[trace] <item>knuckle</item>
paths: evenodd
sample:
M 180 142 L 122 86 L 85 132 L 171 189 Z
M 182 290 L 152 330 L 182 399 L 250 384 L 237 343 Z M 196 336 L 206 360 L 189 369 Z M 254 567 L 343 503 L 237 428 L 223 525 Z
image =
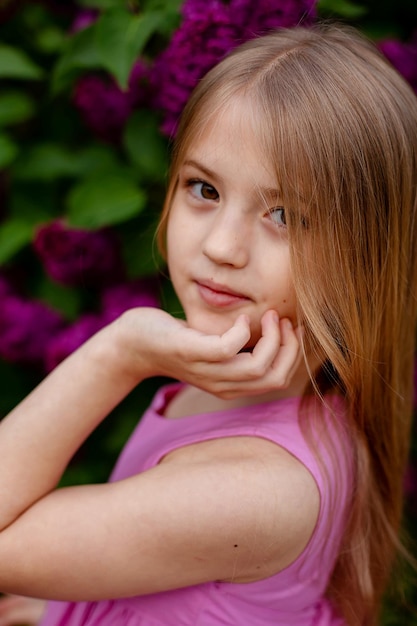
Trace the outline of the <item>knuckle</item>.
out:
M 268 370 L 268 365 L 262 362 L 256 362 L 252 364 L 250 371 L 250 375 L 254 378 L 261 378 L 265 376 Z

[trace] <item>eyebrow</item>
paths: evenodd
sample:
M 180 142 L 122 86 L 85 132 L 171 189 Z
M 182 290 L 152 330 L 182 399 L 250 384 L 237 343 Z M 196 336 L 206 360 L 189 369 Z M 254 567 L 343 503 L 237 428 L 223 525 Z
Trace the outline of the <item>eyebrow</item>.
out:
M 217 174 L 212 170 L 211 170 L 198 161 L 192 159 L 188 159 L 183 162 L 183 166 L 190 166 L 195 168 L 198 169 L 204 173 L 207 177 L 215 179 L 222 180 L 222 177 Z
M 221 176 L 198 161 L 192 159 L 188 159 L 183 162 L 183 166 L 190 166 L 200 170 L 205 175 L 209 178 L 214 180 L 223 181 L 222 175 Z M 274 198 L 280 197 L 281 192 L 278 188 L 264 187 L 259 186 L 257 189 L 261 195 L 267 197 L 276 199 Z

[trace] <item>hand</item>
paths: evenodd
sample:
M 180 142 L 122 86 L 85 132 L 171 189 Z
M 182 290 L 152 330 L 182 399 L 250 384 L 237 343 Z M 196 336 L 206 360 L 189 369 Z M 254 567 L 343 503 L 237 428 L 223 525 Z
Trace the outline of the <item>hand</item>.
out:
M 39 623 L 44 611 L 46 603 L 42 600 L 26 597 L 14 595 L 8 595 L 0 598 L 0 626 L 35 626 Z
M 288 319 L 279 320 L 275 311 L 267 311 L 263 316 L 261 322 L 261 337 L 251 352 L 242 351 L 250 338 L 249 319 L 244 315 L 239 316 L 232 327 L 222 335 L 208 335 L 188 327 L 186 323 L 171 316 L 163 311 L 154 309 L 134 309 L 127 312 L 119 321 L 127 331 L 127 349 L 134 352 L 131 362 L 140 361 L 140 372 L 148 369 L 147 376 L 164 375 L 179 379 L 225 399 L 231 399 L 239 396 L 261 394 L 269 391 L 288 388 L 302 360 L 302 352 L 300 344 L 301 333 L 299 329 L 294 330 L 291 323 Z M 133 338 L 138 332 L 140 327 L 140 351 L 132 347 L 135 343 Z

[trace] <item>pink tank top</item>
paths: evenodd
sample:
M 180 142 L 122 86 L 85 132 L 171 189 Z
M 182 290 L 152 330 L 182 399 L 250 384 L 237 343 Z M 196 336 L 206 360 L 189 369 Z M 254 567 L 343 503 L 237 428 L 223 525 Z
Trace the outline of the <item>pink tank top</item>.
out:
M 338 618 L 324 594 L 337 557 L 352 489 L 352 457 L 348 439 L 342 428 L 336 432 L 330 425 L 331 446 L 319 442 L 314 452 L 305 440 L 298 422 L 299 398 L 292 398 L 220 412 L 201 414 L 171 420 L 163 417 L 164 409 L 182 385 L 174 384 L 160 389 L 121 453 L 110 480 L 115 481 L 143 471 L 154 466 L 169 452 L 188 444 L 229 436 L 253 436 L 267 439 L 286 449 L 304 464 L 316 481 L 321 498 L 319 517 L 311 539 L 304 551 L 293 563 L 277 574 L 257 582 L 242 584 L 213 582 L 171 591 L 125 599 L 94 602 L 70 603 L 50 602 L 41 626 L 303 626 L 343 626 L 344 622 Z M 332 399 L 332 410 L 343 420 L 343 401 Z

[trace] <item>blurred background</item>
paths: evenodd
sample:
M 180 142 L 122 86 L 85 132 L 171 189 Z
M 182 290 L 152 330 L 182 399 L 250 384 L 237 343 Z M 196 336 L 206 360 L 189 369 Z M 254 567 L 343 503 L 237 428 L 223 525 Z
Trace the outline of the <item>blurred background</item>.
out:
M 136 306 L 162 306 L 174 313 L 180 313 L 153 238 L 163 200 L 171 140 L 184 103 L 199 78 L 237 44 L 276 27 L 300 24 L 307 26 L 324 17 L 351 23 L 367 34 L 417 91 L 417 1 L 409 0 L 213 0 L 84 0 L 60 2 L 56 0 L 0 0 L 0 419 L 43 377 L 98 329 L 120 315 L 125 309 Z M 73 459 L 62 483 L 105 481 L 117 455 L 161 381 L 153 380 L 144 382 L 93 435 Z M 399 579 L 403 594 L 388 596 L 382 626 L 417 626 L 417 574 L 406 568 Z M 417 554 L 417 438 L 416 434 L 406 481 L 408 532 Z

